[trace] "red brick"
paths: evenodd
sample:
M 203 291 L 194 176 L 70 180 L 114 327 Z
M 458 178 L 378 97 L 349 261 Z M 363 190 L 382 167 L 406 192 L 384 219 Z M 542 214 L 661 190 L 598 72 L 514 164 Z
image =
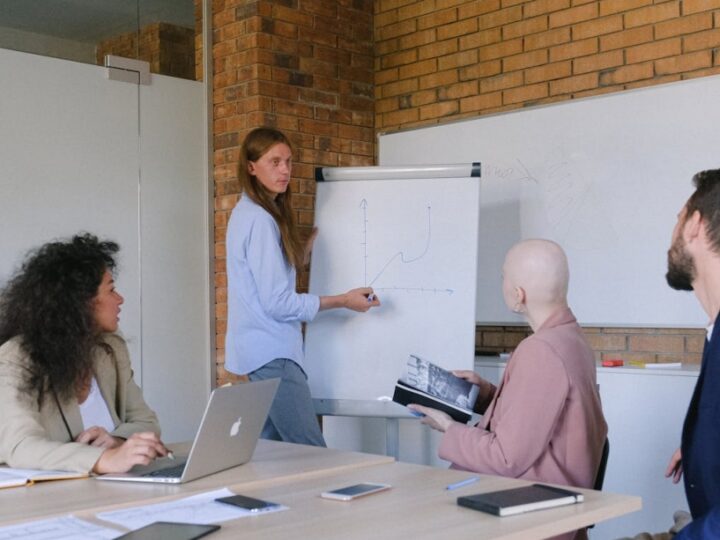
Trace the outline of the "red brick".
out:
M 529 34 L 534 34 L 548 30 L 548 21 L 546 16 L 539 16 L 533 18 L 525 19 L 521 21 L 506 25 L 502 27 L 502 33 L 503 39 L 511 39 L 517 37 L 525 36 Z
M 445 87 L 439 88 L 437 91 L 438 98 L 441 100 L 462 98 L 478 94 L 478 80 L 473 80 L 455 84 Z
M 598 87 L 599 76 L 598 73 L 588 73 L 586 74 L 550 81 L 550 95 L 554 95 L 572 93 Z
M 548 96 L 548 86 L 545 82 L 539 84 L 529 85 L 519 88 L 507 90 L 503 91 L 503 104 L 522 103 L 531 102 Z
M 521 6 L 516 6 L 481 15 L 478 20 L 479 28 L 484 30 L 509 24 L 523 19 L 523 11 Z
M 655 24 L 655 39 L 662 39 L 704 30 L 709 29 L 713 27 L 713 14 L 709 12 L 704 12 Z
M 571 31 L 569 27 L 564 27 L 551 30 L 538 34 L 529 35 L 525 37 L 525 50 L 533 50 L 535 49 L 549 47 L 569 42 L 571 39 Z
M 437 41 L 436 28 L 426 29 L 427 30 L 417 31 L 401 37 L 398 40 L 397 49 L 402 50 L 407 49 L 436 42 Z
M 573 74 L 580 74 L 592 71 L 597 71 L 619 66 L 624 63 L 624 58 L 623 51 L 619 50 L 614 50 L 594 55 L 573 59 Z
M 694 33 L 683 37 L 683 52 L 691 52 L 703 49 L 710 49 L 720 46 L 720 28 L 716 29 Z
M 585 336 L 592 349 L 596 351 L 623 351 L 627 349 L 627 337 L 623 335 L 603 334 L 597 334 L 585 332 Z
M 378 39 L 383 40 L 394 38 L 409 34 L 417 30 L 417 26 L 416 19 L 408 19 L 410 20 L 401 21 L 396 23 L 381 27 L 377 31 L 377 35 Z
M 687 15 L 704 11 L 708 11 L 720 8 L 720 0 L 683 0 L 682 7 L 683 15 Z
M 572 68 L 572 63 L 569 61 L 562 61 L 525 70 L 525 83 L 530 84 L 557 79 L 570 76 Z
M 436 59 L 434 58 L 399 67 L 399 79 L 406 79 L 419 76 L 438 71 L 438 63 Z
M 499 0 L 477 0 L 469 2 L 462 2 L 458 8 L 458 17 L 462 19 L 474 17 L 493 11 L 499 10 L 501 6 Z M 504 4 L 502 7 L 506 7 Z
M 486 46 L 479 49 L 479 59 L 483 61 L 495 59 L 513 55 L 522 52 L 522 39 L 515 39 L 512 40 Z
M 447 24 L 437 28 L 437 39 L 441 41 L 447 39 L 469 34 L 478 31 L 478 24 L 476 19 L 466 19 L 455 23 Z
M 598 42 L 597 38 L 591 38 L 585 40 L 573 42 L 566 44 L 555 46 L 550 49 L 550 61 L 552 62 L 594 54 L 598 52 Z
M 561 11 L 550 14 L 549 24 L 551 28 L 554 28 L 569 25 L 596 18 L 598 15 L 598 7 L 596 3 L 584 5 Z
M 654 75 L 653 65 L 651 61 L 646 63 L 620 67 L 616 69 L 612 69 L 605 71 L 600 74 L 600 86 L 606 86 L 625 83 L 642 79 L 651 79 Z
M 477 64 L 463 68 L 459 70 L 459 76 L 460 80 L 476 79 L 495 75 L 501 72 L 502 68 L 501 60 L 493 60 L 485 62 L 481 62 Z
M 476 48 L 480 47 L 501 41 L 502 37 L 502 28 L 496 28 L 485 30 L 464 36 L 461 36 L 458 41 L 460 50 L 466 50 L 472 48 Z
M 426 106 L 420 107 L 420 120 L 426 120 L 430 118 L 438 118 L 455 114 L 459 111 L 459 102 L 453 99 L 452 101 L 442 102 Z
M 684 340 L 682 336 L 654 335 L 635 335 L 629 337 L 628 347 L 630 351 L 637 352 L 662 352 L 666 353 L 675 352 L 684 352 Z
M 428 58 L 434 58 L 455 53 L 458 51 L 458 39 L 448 39 L 448 40 L 437 42 L 418 48 L 418 57 L 420 61 Z
M 402 51 L 384 56 L 380 61 L 382 69 L 387 69 L 393 67 L 412 63 L 417 61 L 417 49 L 411 49 L 413 50 Z
M 482 94 L 465 98 L 460 100 L 460 112 L 462 113 L 483 111 L 489 109 L 499 107 L 502 105 L 502 92 L 495 92 L 490 94 Z
M 645 61 L 677 55 L 681 53 L 681 42 L 680 38 L 672 38 L 666 40 L 653 42 L 628 48 L 625 52 L 626 58 L 626 62 L 629 64 L 639 63 Z
M 655 62 L 655 70 L 658 75 L 678 73 L 712 66 L 712 51 L 700 51 L 693 53 L 687 54 L 671 58 L 662 59 Z
M 438 71 L 442 71 L 478 63 L 478 52 L 475 50 L 469 50 L 442 57 L 438 59 Z
M 570 0 L 534 0 L 536 1 L 529 2 L 523 6 L 524 11 L 523 12 L 525 17 L 532 17 L 543 14 L 559 11 L 570 7 Z
M 600 0 L 599 10 L 601 16 L 623 12 L 625 12 L 642 6 L 651 5 L 654 0 Z
M 574 40 L 584 39 L 619 31 L 623 29 L 623 22 L 621 14 L 612 16 L 600 18 L 577 24 L 572 27 L 572 35 Z
M 434 12 L 436 8 L 434 0 L 423 0 L 414 2 L 405 6 L 401 6 L 397 11 L 398 17 L 399 20 L 412 19 Z
M 417 18 L 417 29 L 421 30 L 426 28 L 439 27 L 457 21 L 457 9 L 446 9 L 432 13 L 434 14 L 423 16 Z
M 441 86 L 447 86 L 456 83 L 458 80 L 458 70 L 454 69 L 432 74 L 420 78 L 419 83 L 419 88 L 422 89 L 433 88 Z
M 545 49 L 541 49 L 504 58 L 503 61 L 503 71 L 507 72 L 536 66 L 547 63 L 548 59 L 548 51 Z
M 625 28 L 631 28 L 641 26 L 679 17 L 680 15 L 680 3 L 675 1 L 665 2 L 666 3 L 641 8 L 628 12 L 624 14 Z
M 480 81 L 480 92 L 484 94 L 514 87 L 522 86 L 524 81 L 522 72 L 514 72 L 512 73 L 505 73 L 492 77 L 485 78 Z
M 651 42 L 653 39 L 653 29 L 650 25 L 645 27 L 637 28 L 630 30 L 626 30 L 613 34 L 600 37 L 600 50 L 604 51 L 632 46 L 637 44 Z

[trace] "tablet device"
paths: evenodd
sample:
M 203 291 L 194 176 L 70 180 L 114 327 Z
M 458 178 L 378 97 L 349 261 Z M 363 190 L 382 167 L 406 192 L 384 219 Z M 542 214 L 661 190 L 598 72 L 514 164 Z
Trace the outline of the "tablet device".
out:
M 220 525 L 206 524 L 197 524 L 170 522 L 155 522 L 146 526 L 129 532 L 117 538 L 120 540 L 194 540 L 205 536 L 219 529 Z

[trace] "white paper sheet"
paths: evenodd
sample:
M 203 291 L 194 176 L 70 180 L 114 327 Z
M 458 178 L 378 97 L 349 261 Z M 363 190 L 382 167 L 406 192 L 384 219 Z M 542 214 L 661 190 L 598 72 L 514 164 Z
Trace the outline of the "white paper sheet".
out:
M 124 534 L 119 531 L 97 525 L 72 516 L 62 516 L 64 517 L 53 518 L 0 527 L 0 540 L 103 540 L 116 538 Z
M 144 505 L 118 510 L 98 513 L 97 518 L 123 526 L 133 530 L 157 521 L 165 521 L 204 524 L 217 523 L 243 517 L 252 516 L 287 509 L 284 505 L 254 512 L 226 504 L 215 502 L 216 498 L 235 495 L 228 488 L 216 490 L 168 502 Z

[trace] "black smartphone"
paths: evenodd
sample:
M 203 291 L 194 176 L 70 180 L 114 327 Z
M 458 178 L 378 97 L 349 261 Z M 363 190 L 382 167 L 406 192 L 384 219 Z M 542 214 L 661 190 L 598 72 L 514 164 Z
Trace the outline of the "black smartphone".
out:
M 233 505 L 253 512 L 257 512 L 261 510 L 280 506 L 276 503 L 241 495 L 230 496 L 214 499 L 218 502 Z
M 213 525 L 167 522 L 155 522 L 146 526 L 129 532 L 119 537 L 118 540 L 194 540 L 205 536 L 219 529 L 220 525 Z

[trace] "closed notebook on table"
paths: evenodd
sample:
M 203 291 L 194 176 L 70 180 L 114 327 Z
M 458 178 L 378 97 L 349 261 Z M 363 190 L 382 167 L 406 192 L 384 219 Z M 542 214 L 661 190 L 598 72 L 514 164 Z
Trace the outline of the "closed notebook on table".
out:
M 528 486 L 492 492 L 460 497 L 456 500 L 458 505 L 500 516 L 509 516 L 549 508 L 573 504 L 581 502 L 585 499 L 581 493 L 542 484 L 533 484 Z

